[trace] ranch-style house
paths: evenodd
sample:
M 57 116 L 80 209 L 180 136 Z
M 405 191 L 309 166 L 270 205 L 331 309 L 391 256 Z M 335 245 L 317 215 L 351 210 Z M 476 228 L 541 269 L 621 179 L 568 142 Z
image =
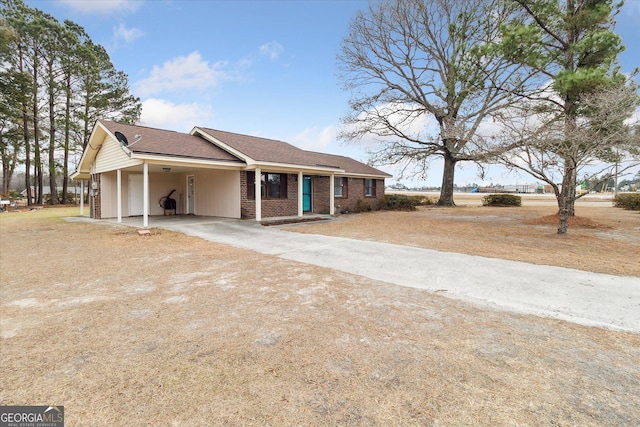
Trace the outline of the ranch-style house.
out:
M 116 218 L 120 221 L 125 216 L 143 216 L 143 225 L 147 228 L 149 216 L 167 214 L 167 207 L 171 208 L 169 214 L 194 215 L 261 220 L 268 218 L 293 216 L 302 217 L 307 213 L 330 214 L 350 210 L 358 203 L 373 205 L 384 195 L 385 179 L 391 175 L 348 157 L 303 150 L 285 142 L 195 126 L 190 133 L 183 133 L 98 119 L 77 168 L 71 178 L 90 183 L 90 216 L 97 219 Z M 172 204 L 166 204 L 166 197 L 171 193 Z

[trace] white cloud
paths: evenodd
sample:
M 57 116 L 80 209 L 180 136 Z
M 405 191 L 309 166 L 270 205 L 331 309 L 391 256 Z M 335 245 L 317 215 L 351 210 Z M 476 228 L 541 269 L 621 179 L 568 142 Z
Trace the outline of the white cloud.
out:
M 134 28 L 127 29 L 121 22 L 118 27 L 113 26 L 113 35 L 116 42 L 117 43 L 122 41 L 126 44 L 128 44 L 143 36 L 144 34 L 140 29 Z
M 64 5 L 73 10 L 81 13 L 90 14 L 108 14 L 118 12 L 132 12 L 136 10 L 141 6 L 143 2 L 139 0 L 57 0 L 58 3 Z
M 184 132 L 188 132 L 195 126 L 206 126 L 213 122 L 214 113 L 209 105 L 196 103 L 186 104 L 175 104 L 166 100 L 154 98 L 146 99 L 142 104 L 142 109 L 141 124 L 145 126 L 174 130 Z
M 337 129 L 335 126 L 331 125 L 320 130 L 317 128 L 308 128 L 297 134 L 291 138 L 291 143 L 292 143 L 302 149 L 314 151 L 322 151 L 331 143 L 336 140 L 337 134 Z
M 199 52 L 195 51 L 186 56 L 181 56 L 165 62 L 162 66 L 154 66 L 148 78 L 138 81 L 136 85 L 138 94 L 143 97 L 165 92 L 171 92 L 187 90 L 199 91 L 218 86 L 221 81 L 229 77 L 224 70 L 227 66 L 227 61 L 221 61 L 211 64 L 202 58 Z
M 284 47 L 280 44 L 274 41 L 267 43 L 260 46 L 259 49 L 260 54 L 264 56 L 268 56 L 272 62 L 273 61 L 276 60 L 284 50 Z

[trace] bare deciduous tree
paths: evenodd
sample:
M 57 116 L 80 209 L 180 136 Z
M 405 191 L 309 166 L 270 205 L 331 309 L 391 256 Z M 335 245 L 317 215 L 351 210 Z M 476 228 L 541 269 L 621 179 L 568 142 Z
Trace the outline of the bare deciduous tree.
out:
M 342 138 L 349 141 L 374 137 L 377 147 L 370 151 L 372 163 L 402 165 L 403 174 L 413 167 L 413 175 L 426 175 L 429 163 L 436 156 L 444 159 L 444 168 L 439 205 L 453 206 L 454 177 L 456 164 L 463 161 L 478 162 L 484 160 L 492 147 L 481 131 L 482 122 L 510 104 L 513 91 L 522 91 L 527 78 L 520 73 L 520 67 L 485 48 L 498 42 L 499 28 L 514 13 L 503 0 L 397 0 L 371 3 L 367 12 L 359 13 L 351 23 L 349 36 L 344 40 L 338 60 L 345 89 L 351 91 L 350 112 L 343 120 Z

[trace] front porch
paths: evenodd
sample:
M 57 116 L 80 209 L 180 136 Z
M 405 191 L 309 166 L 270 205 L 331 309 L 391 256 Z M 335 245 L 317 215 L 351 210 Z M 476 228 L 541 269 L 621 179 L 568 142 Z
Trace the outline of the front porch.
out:
M 190 215 L 179 214 L 181 215 L 156 215 L 148 217 L 146 226 L 142 216 L 124 217 L 119 220 L 115 218 L 102 219 L 108 222 L 135 228 L 171 228 L 170 225 L 190 226 L 204 225 L 212 223 L 233 221 L 252 222 L 234 218 Z M 334 219 L 332 215 L 307 213 L 302 216 L 288 216 L 264 218 L 258 223 L 264 226 L 276 226 L 303 223 L 321 221 L 328 221 Z

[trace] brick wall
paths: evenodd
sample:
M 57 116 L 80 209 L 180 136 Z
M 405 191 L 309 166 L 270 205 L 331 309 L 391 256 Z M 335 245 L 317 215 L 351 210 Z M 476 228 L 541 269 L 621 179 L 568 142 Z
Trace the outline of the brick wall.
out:
M 379 200 L 384 194 L 384 180 L 380 179 L 376 180 L 376 197 L 365 196 L 364 178 L 348 178 L 347 187 L 347 197 L 335 197 L 335 208 L 336 214 L 354 209 L 358 200 L 368 203 L 372 208 L 376 208 Z M 297 174 L 287 174 L 287 199 L 262 199 L 262 218 L 284 216 L 296 216 L 298 212 L 298 191 Z M 330 209 L 330 176 L 313 176 L 312 209 L 314 213 L 328 214 Z M 247 183 L 247 171 L 240 172 L 241 186 L 241 219 L 255 219 L 255 200 L 247 198 L 247 186 L 254 183 Z
M 312 208 L 314 213 L 318 213 L 327 214 L 330 212 L 330 177 L 326 176 L 315 176 L 312 178 L 313 182 L 313 188 L 312 193 L 313 199 Z
M 261 199 L 261 213 L 263 218 L 286 216 L 294 216 L 298 214 L 298 206 L 297 195 L 298 191 L 297 174 L 287 174 L 287 199 Z M 241 183 L 241 218 L 246 219 L 255 219 L 255 199 L 247 199 L 247 191 L 248 185 L 255 185 L 247 182 L 247 171 L 242 171 L 240 175 Z
M 376 197 L 365 196 L 364 178 L 347 178 L 346 197 L 335 197 L 335 211 L 338 213 L 354 210 L 358 200 L 366 203 L 374 209 L 378 206 L 378 202 L 384 195 L 384 179 L 376 179 Z
M 247 171 L 240 171 L 240 180 L 241 202 L 241 218 L 245 219 L 255 218 L 255 200 L 251 200 L 247 198 L 247 185 L 248 187 L 247 178 Z

